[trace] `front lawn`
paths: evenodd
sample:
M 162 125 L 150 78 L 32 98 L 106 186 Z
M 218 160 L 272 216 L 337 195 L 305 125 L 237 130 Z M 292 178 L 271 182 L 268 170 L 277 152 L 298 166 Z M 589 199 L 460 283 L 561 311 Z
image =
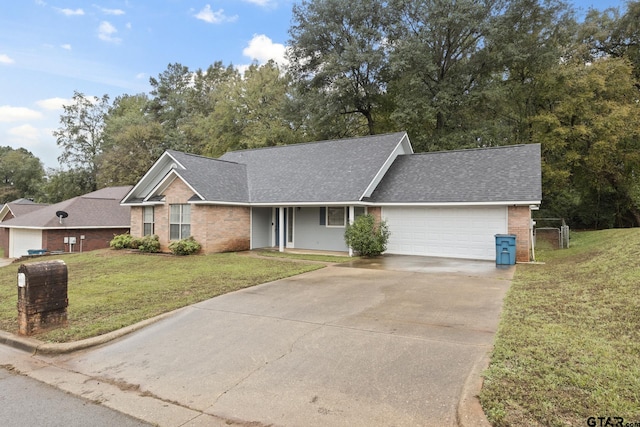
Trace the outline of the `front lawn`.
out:
M 71 254 L 38 258 L 28 261 L 33 262 L 57 259 L 65 261 L 69 273 L 68 290 L 69 305 L 68 312 L 69 326 L 36 336 L 43 341 L 56 342 L 68 342 L 103 334 L 175 309 L 243 288 L 322 268 L 322 265 L 273 259 L 268 260 L 234 253 L 181 257 L 158 255 L 148 255 L 109 250 L 103 250 L 80 254 Z M 17 272 L 19 263 L 0 268 L 0 330 L 17 333 Z
M 620 416 L 627 423 L 640 423 L 640 228 L 573 233 L 570 250 L 541 251 L 538 257 L 546 265 L 518 265 L 515 278 L 506 299 L 493 353 L 480 398 L 486 414 L 494 426 L 574 426 L 601 425 L 597 417 L 603 417 L 603 425 L 617 425 Z

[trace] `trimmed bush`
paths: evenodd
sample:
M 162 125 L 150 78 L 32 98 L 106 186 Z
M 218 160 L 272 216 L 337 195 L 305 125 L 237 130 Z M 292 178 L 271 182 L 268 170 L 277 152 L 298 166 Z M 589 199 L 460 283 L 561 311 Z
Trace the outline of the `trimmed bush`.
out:
M 359 256 L 370 257 L 378 256 L 385 251 L 390 233 L 387 226 L 386 221 L 382 221 L 376 228 L 375 219 L 372 215 L 369 214 L 358 217 L 352 224 L 348 224 L 344 236 L 346 244 L 352 248 Z
M 113 239 L 110 242 L 110 247 L 117 250 L 132 248 L 132 244 L 134 240 L 134 237 L 127 233 L 125 234 L 115 235 Z
M 176 255 L 191 255 L 196 253 L 200 251 L 201 245 L 191 236 L 187 238 L 177 241 L 172 242 L 169 244 L 169 248 L 172 253 Z
M 140 239 L 136 239 L 137 247 L 141 252 L 155 253 L 160 252 L 160 246 L 159 237 L 156 235 L 147 235 Z

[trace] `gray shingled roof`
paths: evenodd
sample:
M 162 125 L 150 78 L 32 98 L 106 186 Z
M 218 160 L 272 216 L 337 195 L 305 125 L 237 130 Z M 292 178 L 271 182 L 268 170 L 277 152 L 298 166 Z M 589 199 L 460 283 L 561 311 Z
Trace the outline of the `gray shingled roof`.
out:
M 405 135 L 403 131 L 399 133 L 353 138 L 231 152 L 224 154 L 220 159 L 246 165 L 248 179 L 249 201 L 253 203 L 322 202 L 358 201 L 382 166 Z
M 368 201 L 380 203 L 443 203 L 470 202 L 540 201 L 542 197 L 541 182 L 541 156 L 539 143 L 524 145 L 404 155 L 398 157 Z
M 168 150 L 170 155 L 182 165 L 185 169 L 176 168 L 175 171 L 207 201 L 217 201 L 247 203 L 249 199 L 248 191 L 246 166 L 236 163 Z
M 43 207 L 47 206 L 47 204 L 36 203 L 28 199 L 21 198 L 8 203 L 6 205 L 12 213 L 14 217 L 20 216 L 40 209 Z
M 120 206 L 120 200 L 132 189 L 131 185 L 121 187 L 110 187 L 60 202 L 0 223 L 0 227 L 58 228 L 112 228 L 119 227 L 128 228 L 130 224 L 130 207 Z M 68 217 L 64 219 L 62 225 L 56 215 L 56 211 L 64 211 L 68 213 Z

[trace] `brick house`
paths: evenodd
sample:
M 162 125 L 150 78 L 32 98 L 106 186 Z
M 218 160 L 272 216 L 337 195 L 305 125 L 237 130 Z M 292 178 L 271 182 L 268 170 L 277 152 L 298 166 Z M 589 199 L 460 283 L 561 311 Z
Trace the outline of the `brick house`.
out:
M 149 234 L 157 234 L 165 251 L 171 241 L 193 236 L 202 246 L 205 253 L 244 250 L 267 247 L 349 251 L 343 237 L 346 225 L 365 212 L 387 221 L 391 233 L 386 253 L 495 260 L 495 234 L 516 234 L 517 261 L 529 261 L 531 249 L 531 213 L 541 202 L 541 158 L 539 144 L 414 154 L 407 133 L 390 134 L 229 152 L 218 159 L 203 157 L 170 150 L 165 152 L 122 200 L 122 205 L 131 208 L 131 235 L 139 237 Z
M 130 232 L 130 207 L 120 205 L 120 200 L 131 190 L 132 186 L 106 188 L 52 205 L 40 205 L 27 212 L 23 212 L 10 219 L 0 222 L 0 246 L 4 251 L 4 257 L 15 258 L 27 255 L 29 250 L 45 249 L 49 251 L 72 252 L 81 252 L 110 247 L 109 243 L 114 235 Z M 62 218 L 61 212 L 67 215 Z

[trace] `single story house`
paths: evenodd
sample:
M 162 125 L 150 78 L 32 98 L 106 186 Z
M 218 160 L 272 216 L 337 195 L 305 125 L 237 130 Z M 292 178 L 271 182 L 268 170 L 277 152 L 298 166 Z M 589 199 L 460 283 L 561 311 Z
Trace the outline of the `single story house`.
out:
M 390 231 L 387 253 L 495 260 L 495 234 L 516 234 L 516 256 L 518 261 L 529 261 L 531 249 L 531 211 L 541 203 L 541 157 L 539 144 L 415 154 L 405 132 L 229 152 L 217 159 L 167 150 L 122 200 L 122 206 L 131 207 L 131 235 L 158 234 L 163 250 L 172 241 L 192 236 L 201 244 L 205 253 L 243 250 L 268 247 L 349 251 L 343 238 L 346 225 L 365 212 L 387 221 Z
M 8 220 L 31 212 L 39 209 L 49 205 L 45 204 L 36 203 L 30 199 L 21 198 L 5 204 L 0 210 L 0 223 Z
M 115 235 L 130 232 L 130 207 L 120 205 L 121 199 L 131 190 L 132 186 L 106 188 L 67 200 L 56 204 L 43 206 L 0 223 L 0 246 L 4 251 L 4 257 L 15 258 L 27 255 L 29 250 L 41 250 L 67 252 L 81 252 L 109 247 L 109 242 Z

